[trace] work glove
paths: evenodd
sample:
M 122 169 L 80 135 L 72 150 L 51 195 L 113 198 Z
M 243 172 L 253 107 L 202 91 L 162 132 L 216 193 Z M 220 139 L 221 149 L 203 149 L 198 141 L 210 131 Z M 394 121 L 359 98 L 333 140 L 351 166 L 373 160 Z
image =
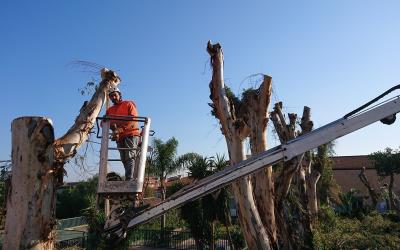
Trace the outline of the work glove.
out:
M 110 128 L 112 130 L 111 139 L 113 141 L 118 141 L 120 139 L 120 135 L 123 131 L 123 129 L 118 127 L 116 124 L 112 124 Z

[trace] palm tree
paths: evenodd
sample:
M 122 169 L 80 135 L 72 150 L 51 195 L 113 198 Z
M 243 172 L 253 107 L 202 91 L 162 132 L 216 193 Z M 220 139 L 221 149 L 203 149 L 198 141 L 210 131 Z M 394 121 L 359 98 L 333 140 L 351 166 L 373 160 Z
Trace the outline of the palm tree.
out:
M 181 210 L 182 216 L 188 224 L 194 238 L 195 238 L 197 249 L 203 249 L 207 246 L 211 249 L 215 249 L 215 226 L 217 221 L 221 222 L 226 227 L 229 240 L 232 244 L 232 242 L 229 231 L 229 225 L 231 225 L 229 205 L 229 194 L 226 188 L 223 188 L 196 201 L 184 205 Z M 192 155 L 190 161 L 186 162 L 189 172 L 189 176 L 196 180 L 202 179 L 224 168 L 229 165 L 223 156 L 209 157 L 203 157 L 199 155 Z
M 177 153 L 178 141 L 173 137 L 168 140 L 164 142 L 160 139 L 154 139 L 153 144 L 153 149 L 148 159 L 147 164 L 147 171 L 153 175 L 158 177 L 161 185 L 161 200 L 164 201 L 166 197 L 166 188 L 165 184 L 167 176 L 172 174 L 184 168 L 188 161 L 189 161 L 198 154 L 192 153 L 185 154 L 179 157 L 178 158 Z M 166 217 L 164 213 L 161 218 L 161 230 L 164 231 L 165 227 Z

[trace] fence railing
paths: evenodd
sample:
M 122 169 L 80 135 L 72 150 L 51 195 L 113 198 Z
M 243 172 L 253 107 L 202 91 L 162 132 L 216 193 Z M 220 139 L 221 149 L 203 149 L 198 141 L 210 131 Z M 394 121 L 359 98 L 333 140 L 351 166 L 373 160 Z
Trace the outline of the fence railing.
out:
M 131 234 L 131 238 L 129 239 L 130 245 L 135 246 L 160 247 L 164 248 L 177 249 L 196 249 L 194 240 L 189 232 L 185 231 L 172 231 L 164 230 L 166 231 L 156 230 L 145 230 L 134 230 Z
M 57 230 L 62 230 L 68 228 L 74 227 L 86 224 L 86 222 L 85 217 L 72 217 L 74 218 L 61 219 L 57 221 Z
M 163 232 L 160 230 L 138 229 L 132 231 L 129 235 L 128 241 L 130 246 L 141 246 L 161 248 L 171 249 L 192 250 L 196 249 L 195 241 L 190 232 L 188 231 L 172 231 L 166 230 Z M 60 249 L 70 247 L 77 247 L 90 249 L 90 246 L 94 246 L 93 242 L 87 242 L 93 237 L 88 237 L 86 234 L 81 237 L 57 242 L 56 245 L 57 249 Z M 229 242 L 226 237 L 219 236 L 216 240 L 216 250 L 227 250 L 231 249 Z
M 55 244 L 56 249 L 61 249 L 65 248 L 78 247 L 84 249 L 87 247 L 88 239 L 87 235 L 83 235 L 82 237 L 75 238 L 61 241 L 57 241 Z

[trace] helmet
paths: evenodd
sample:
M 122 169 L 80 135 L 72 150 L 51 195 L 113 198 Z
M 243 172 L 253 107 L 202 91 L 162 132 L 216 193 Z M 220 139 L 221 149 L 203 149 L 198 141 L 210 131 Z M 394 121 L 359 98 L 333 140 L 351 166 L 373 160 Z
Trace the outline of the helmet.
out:
M 121 93 L 119 89 L 120 88 L 114 87 L 110 88 L 108 91 L 108 95 L 109 95 L 114 92 L 118 92 L 121 96 Z

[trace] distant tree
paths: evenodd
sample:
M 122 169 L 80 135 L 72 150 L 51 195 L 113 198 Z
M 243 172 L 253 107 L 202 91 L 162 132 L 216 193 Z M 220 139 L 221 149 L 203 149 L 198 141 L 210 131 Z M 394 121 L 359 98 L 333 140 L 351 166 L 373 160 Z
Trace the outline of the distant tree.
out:
M 160 182 L 161 190 L 161 198 L 163 202 L 166 197 L 166 188 L 165 183 L 168 175 L 175 173 L 184 167 L 186 162 L 193 157 L 194 154 L 191 153 L 183 155 L 180 157 L 177 156 L 178 141 L 173 137 L 165 142 L 160 139 L 155 139 L 153 142 L 153 151 L 148 159 L 147 164 L 148 171 L 158 177 Z M 165 214 L 161 216 L 161 229 L 164 230 L 166 219 Z
M 226 188 L 222 188 L 222 189 L 197 200 L 184 205 L 181 209 L 181 213 L 183 218 L 188 224 L 192 234 L 195 240 L 197 249 L 215 249 L 216 228 L 216 223 L 219 222 L 225 225 L 229 237 L 230 239 L 229 226 L 231 225 L 229 205 L 229 194 Z M 211 158 L 198 156 L 191 160 L 187 165 L 190 177 L 196 180 L 202 179 L 224 168 L 230 164 L 225 159 L 225 158 L 218 155 L 214 158 L 210 157 Z
M 82 210 L 88 208 L 91 204 L 91 200 L 96 196 L 97 190 L 98 177 L 96 176 L 91 178 L 84 182 L 79 183 L 74 187 L 59 190 L 57 195 L 56 218 L 61 219 L 73 217 L 82 216 L 83 215 Z
M 388 177 L 390 178 L 388 190 L 389 192 L 389 209 L 395 209 L 399 210 L 396 205 L 394 199 L 393 189 L 394 183 L 394 176 L 400 173 L 400 150 L 394 150 L 390 148 L 386 148 L 385 150 L 376 152 L 371 154 L 370 157 L 374 162 L 374 164 L 377 174 L 382 177 Z
M 333 172 L 332 168 L 333 164 L 330 157 L 335 153 L 333 149 L 334 145 L 331 141 L 331 143 L 322 145 L 317 148 L 316 152 L 313 156 L 313 168 L 317 170 L 321 175 L 320 179 L 317 184 L 317 191 L 318 199 L 320 204 L 327 204 L 330 198 L 332 198 L 335 194 L 332 193 L 332 190 L 337 188 L 333 178 Z

